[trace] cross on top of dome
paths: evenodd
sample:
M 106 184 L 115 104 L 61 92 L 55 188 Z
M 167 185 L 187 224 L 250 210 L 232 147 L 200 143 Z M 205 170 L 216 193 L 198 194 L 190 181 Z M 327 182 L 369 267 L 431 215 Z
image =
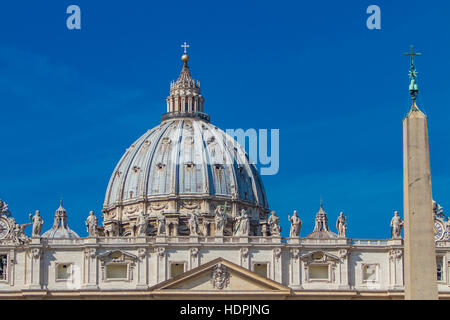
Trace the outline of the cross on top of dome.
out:
M 191 46 L 189 45 L 185 42 L 183 42 L 185 43 L 180 46 L 184 48 L 184 52 L 186 55 L 187 51 L 187 47 L 188 48 Z

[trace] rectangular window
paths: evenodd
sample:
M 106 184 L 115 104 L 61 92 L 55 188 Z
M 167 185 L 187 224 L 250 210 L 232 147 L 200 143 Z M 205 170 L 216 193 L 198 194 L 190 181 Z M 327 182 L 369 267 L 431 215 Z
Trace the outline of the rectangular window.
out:
M 0 280 L 7 280 L 7 255 L 0 255 Z
M 444 266 L 444 262 L 443 264 L 444 257 L 440 256 L 442 257 L 436 257 L 437 275 L 437 281 L 444 281 L 444 272 L 443 268 Z
M 378 265 L 374 264 L 366 264 L 362 266 L 363 278 L 363 282 L 371 282 L 371 283 L 379 281 L 378 280 Z
M 110 264 L 106 266 L 106 275 L 107 279 L 128 279 L 127 272 L 128 274 L 128 266 L 125 264 Z
M 70 264 L 57 264 L 56 269 L 56 280 L 69 280 L 71 279 L 72 271 L 72 265 Z
M 329 278 L 329 266 L 327 265 L 310 265 L 309 268 L 309 279 L 312 280 L 328 280 Z
M 268 278 L 267 277 L 267 263 L 255 263 L 253 266 L 253 272 L 260 276 Z
M 266 277 L 268 276 L 268 267 L 267 263 L 256 263 L 253 265 L 254 271 L 253 269 L 254 273 L 255 273 L 261 276 Z
M 170 277 L 173 278 L 184 273 L 184 263 L 171 263 L 170 266 Z

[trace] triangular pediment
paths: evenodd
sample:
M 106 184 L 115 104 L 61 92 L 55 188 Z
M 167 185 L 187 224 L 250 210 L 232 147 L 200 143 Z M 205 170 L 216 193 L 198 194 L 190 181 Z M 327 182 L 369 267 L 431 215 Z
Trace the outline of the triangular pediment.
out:
M 319 262 L 324 262 L 329 261 L 338 262 L 339 260 L 340 259 L 336 256 L 322 251 L 313 251 L 300 256 L 300 260 L 304 261 Z
M 240 293 L 272 293 L 289 294 L 291 289 L 279 283 L 259 275 L 249 270 L 222 258 L 218 258 L 213 260 L 176 277 L 158 284 L 151 288 L 152 291 L 159 291 L 168 292 L 172 291 L 181 292 L 186 291 L 191 294 L 195 292 Z

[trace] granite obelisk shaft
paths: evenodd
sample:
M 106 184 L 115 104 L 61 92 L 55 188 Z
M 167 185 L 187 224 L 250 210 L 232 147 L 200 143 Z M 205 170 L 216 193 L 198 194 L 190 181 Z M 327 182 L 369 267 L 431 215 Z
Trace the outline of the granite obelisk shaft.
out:
M 432 195 L 427 118 L 417 107 L 414 101 L 413 107 L 403 121 L 403 154 L 404 198 L 404 210 L 405 222 L 404 237 L 405 263 L 404 267 L 405 277 L 405 299 L 411 300 L 420 299 L 438 299 L 435 243 L 434 238 L 434 223 L 432 205 Z

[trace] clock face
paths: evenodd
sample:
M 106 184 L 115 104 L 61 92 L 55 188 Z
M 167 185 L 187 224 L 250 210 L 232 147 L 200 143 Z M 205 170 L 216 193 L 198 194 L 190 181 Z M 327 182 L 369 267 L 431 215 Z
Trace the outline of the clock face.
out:
M 441 221 L 435 220 L 434 223 L 434 233 L 435 241 L 438 241 L 442 239 L 444 235 L 444 231 L 445 231 L 443 223 Z
M 9 224 L 6 219 L 0 218 L 0 239 L 2 239 L 6 237 L 9 231 Z

